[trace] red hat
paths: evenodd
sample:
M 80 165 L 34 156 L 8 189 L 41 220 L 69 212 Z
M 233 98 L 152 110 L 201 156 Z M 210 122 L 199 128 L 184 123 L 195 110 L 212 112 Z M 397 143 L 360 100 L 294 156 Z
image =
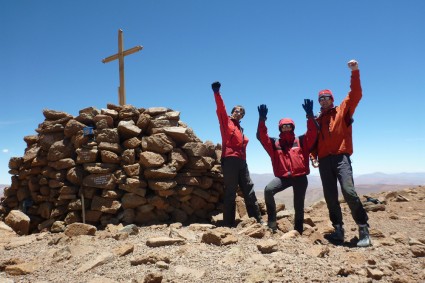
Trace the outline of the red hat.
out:
M 295 128 L 295 124 L 293 120 L 289 118 L 284 118 L 280 120 L 279 123 L 279 128 L 278 128 L 280 132 L 280 130 L 283 124 L 291 124 L 292 126 L 292 130 L 296 129 Z
M 319 99 L 321 98 L 319 97 L 330 96 L 334 102 L 334 98 L 332 93 L 331 90 L 327 89 L 323 90 L 322 89 L 319 93 L 318 98 Z

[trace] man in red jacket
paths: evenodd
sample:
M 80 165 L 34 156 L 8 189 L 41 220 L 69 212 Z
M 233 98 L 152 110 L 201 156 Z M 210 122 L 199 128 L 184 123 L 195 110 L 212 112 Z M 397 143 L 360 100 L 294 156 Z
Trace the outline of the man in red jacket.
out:
M 352 60 L 348 62 L 348 66 L 351 70 L 351 80 L 350 91 L 339 106 L 334 106 L 334 98 L 332 92 L 326 89 L 319 92 L 319 102 L 321 106 L 321 111 L 317 118 L 320 128 L 317 146 L 317 155 L 319 163 L 319 169 L 325 198 L 328 208 L 331 222 L 336 230 L 328 236 L 332 240 L 342 242 L 344 238 L 343 219 L 340 204 L 338 200 L 338 194 L 337 181 L 339 181 L 342 193 L 351 211 L 353 218 L 359 227 L 359 240 L 357 244 L 358 247 L 366 247 L 371 245 L 371 242 L 368 229 L 368 216 L 357 194 L 354 186 L 353 175 L 350 157 L 353 152 L 352 135 L 352 117 L 357 106 L 362 97 L 362 90 L 360 80 L 360 74 L 357 61 Z
M 279 139 L 269 137 L 267 128 L 265 124 L 267 117 L 268 110 L 266 105 L 261 105 L 258 107 L 259 115 L 259 119 L 257 131 L 257 138 L 261 143 L 271 158 L 275 178 L 266 186 L 264 194 L 268 217 L 268 225 L 274 232 L 277 228 L 276 223 L 276 207 L 274 195 L 292 186 L 294 196 L 293 200 L 295 212 L 294 227 L 301 235 L 303 232 L 304 210 L 304 204 L 306 191 L 308 184 L 307 176 L 310 172 L 309 167 L 309 155 L 311 150 L 315 144 L 317 138 L 318 126 L 314 118 L 313 111 L 313 101 L 306 99 L 303 107 L 307 114 L 307 131 L 304 135 L 297 137 L 294 135 L 295 124 L 292 119 L 286 118 L 280 120 L 278 128 L 280 132 Z
M 221 84 L 215 81 L 212 86 L 217 107 L 216 113 L 218 117 L 222 139 L 222 155 L 221 159 L 224 182 L 224 198 L 223 223 L 225 226 L 232 227 L 235 225 L 235 213 L 236 205 L 235 200 L 238 184 L 242 192 L 249 217 L 254 217 L 260 223 L 262 222 L 260 210 L 253 187 L 254 185 L 250 177 L 248 167 L 246 161 L 246 150 L 248 139 L 243 133 L 243 129 L 240 125 L 240 120 L 245 116 L 245 109 L 241 106 L 236 106 L 232 109 L 231 116 L 228 116 L 220 91 Z

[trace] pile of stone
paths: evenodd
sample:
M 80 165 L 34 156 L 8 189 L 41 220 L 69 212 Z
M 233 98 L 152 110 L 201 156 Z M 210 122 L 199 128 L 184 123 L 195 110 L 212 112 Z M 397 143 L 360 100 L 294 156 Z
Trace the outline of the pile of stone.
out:
M 223 192 L 222 176 L 220 163 L 221 153 L 221 146 L 208 141 L 202 142 L 187 125 L 180 120 L 180 112 L 162 107 L 139 109 L 129 105 L 120 106 L 108 104 L 106 109 L 86 108 L 79 111 L 79 115 L 75 117 L 67 113 L 51 110 L 42 111 L 45 119 L 35 131 L 39 134 L 24 137 L 27 147 L 23 157 L 12 157 L 9 162 L 12 184 L 4 190 L 3 209 L 5 213 L 18 208 L 31 218 L 31 231 L 49 229 L 55 221 L 63 221 L 65 225 L 77 222 L 84 222 L 98 226 L 104 226 L 111 223 L 135 224 L 145 224 L 175 222 L 187 223 L 192 222 L 209 222 L 212 215 L 219 211 Z

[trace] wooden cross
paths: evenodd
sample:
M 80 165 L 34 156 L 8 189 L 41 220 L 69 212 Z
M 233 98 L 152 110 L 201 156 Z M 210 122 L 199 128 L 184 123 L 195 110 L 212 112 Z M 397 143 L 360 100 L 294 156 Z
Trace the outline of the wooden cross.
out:
M 114 55 L 108 57 L 102 60 L 103 63 L 107 63 L 114 60 L 118 59 L 119 61 L 119 70 L 120 86 L 118 87 L 119 99 L 119 103 L 121 106 L 126 104 L 125 90 L 124 79 L 124 56 L 130 55 L 143 49 L 143 46 L 137 46 L 124 51 L 123 40 L 123 31 L 120 29 L 118 32 L 118 53 Z

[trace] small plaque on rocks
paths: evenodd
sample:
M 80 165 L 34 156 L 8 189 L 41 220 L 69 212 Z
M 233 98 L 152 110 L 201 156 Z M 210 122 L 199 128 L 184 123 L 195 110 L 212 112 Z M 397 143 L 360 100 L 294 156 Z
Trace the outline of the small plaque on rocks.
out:
M 84 186 L 93 187 L 104 189 L 114 189 L 115 187 L 115 177 L 111 174 L 92 174 L 84 178 L 83 183 Z

